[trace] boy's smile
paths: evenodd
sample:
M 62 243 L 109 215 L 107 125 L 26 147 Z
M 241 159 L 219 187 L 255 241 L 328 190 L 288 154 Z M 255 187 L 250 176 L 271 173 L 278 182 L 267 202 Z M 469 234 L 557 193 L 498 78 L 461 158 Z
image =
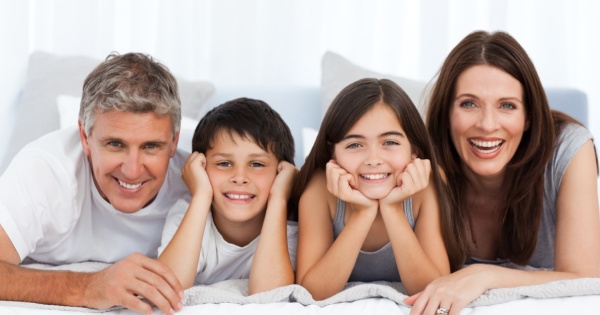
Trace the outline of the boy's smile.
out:
M 274 154 L 265 151 L 252 141 L 234 133 L 230 134 L 224 130 L 215 135 L 212 148 L 206 151 L 207 164 L 206 170 L 213 188 L 213 214 L 216 223 L 221 222 L 227 222 L 234 225 L 257 223 L 260 228 L 273 182 L 277 173 L 278 161 Z

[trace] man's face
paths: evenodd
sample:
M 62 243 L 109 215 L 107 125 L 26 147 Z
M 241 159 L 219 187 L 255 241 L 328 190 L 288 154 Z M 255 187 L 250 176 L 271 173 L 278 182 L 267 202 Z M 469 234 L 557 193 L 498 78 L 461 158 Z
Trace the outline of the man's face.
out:
M 113 110 L 105 113 L 95 112 L 96 121 L 89 135 L 85 134 L 83 127 L 79 124 L 81 143 L 91 165 L 95 184 L 102 197 L 110 203 L 117 210 L 126 213 L 136 212 L 152 202 L 158 193 L 165 179 L 170 159 L 175 154 L 179 133 L 173 135 L 171 121 L 169 116 L 158 117 L 153 113 L 143 113 L 121 112 Z

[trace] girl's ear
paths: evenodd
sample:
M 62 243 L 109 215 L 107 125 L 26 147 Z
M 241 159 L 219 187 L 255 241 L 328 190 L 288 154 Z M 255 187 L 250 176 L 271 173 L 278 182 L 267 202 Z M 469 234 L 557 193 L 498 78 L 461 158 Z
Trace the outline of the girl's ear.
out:
M 416 159 L 417 158 L 417 154 L 416 153 L 412 153 L 412 157 L 411 155 L 412 160 Z

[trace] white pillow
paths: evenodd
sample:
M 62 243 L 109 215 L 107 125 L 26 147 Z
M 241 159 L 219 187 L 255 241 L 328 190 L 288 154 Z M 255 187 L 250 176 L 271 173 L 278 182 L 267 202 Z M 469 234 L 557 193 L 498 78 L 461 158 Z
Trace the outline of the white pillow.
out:
M 80 106 L 80 97 L 76 97 L 69 95 L 59 95 L 56 101 L 59 115 L 60 129 L 68 128 L 77 126 Z M 178 145 L 178 148 L 184 150 L 189 153 L 191 152 L 191 146 L 193 134 L 199 121 L 195 119 L 182 115 L 180 134 Z
M 100 60 L 83 56 L 61 56 L 38 51 L 33 53 L 30 58 L 22 96 L 19 102 L 15 122 L 4 157 L 0 164 L 0 175 L 4 171 L 14 156 L 23 146 L 47 133 L 60 128 L 60 117 L 56 105 L 57 96 L 62 94 L 81 97 L 83 82 L 87 75 L 99 64 Z M 205 81 L 187 81 L 177 77 L 182 107 L 182 115 L 199 120 L 203 108 L 215 89 L 212 83 Z
M 430 87 L 427 83 L 380 73 L 363 68 L 356 65 L 338 54 L 331 52 L 326 52 L 322 60 L 322 76 L 321 85 L 322 107 L 324 113 L 337 95 L 342 89 L 351 83 L 363 78 L 369 78 L 390 79 L 399 85 L 408 95 L 418 109 L 422 117 L 425 117 L 426 111 L 426 96 L 428 96 Z
M 314 143 L 315 140 L 318 134 L 318 130 L 312 128 L 304 127 L 303 129 L 302 127 L 303 148 L 303 160 L 305 160 L 307 156 L 310 152 Z

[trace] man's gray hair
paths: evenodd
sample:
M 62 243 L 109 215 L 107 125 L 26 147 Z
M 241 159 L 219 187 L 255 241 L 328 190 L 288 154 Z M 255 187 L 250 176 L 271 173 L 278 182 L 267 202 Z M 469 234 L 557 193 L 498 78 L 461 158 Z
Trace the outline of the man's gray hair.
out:
M 173 135 L 180 129 L 181 117 L 181 103 L 176 79 L 165 66 L 154 60 L 150 56 L 139 53 L 129 53 L 122 55 L 112 53 L 88 75 L 84 82 L 79 117 L 86 134 L 90 135 L 95 123 L 95 116 L 96 112 L 104 113 L 113 110 L 124 112 L 143 113 L 152 112 L 159 116 L 169 115 L 171 119 Z

